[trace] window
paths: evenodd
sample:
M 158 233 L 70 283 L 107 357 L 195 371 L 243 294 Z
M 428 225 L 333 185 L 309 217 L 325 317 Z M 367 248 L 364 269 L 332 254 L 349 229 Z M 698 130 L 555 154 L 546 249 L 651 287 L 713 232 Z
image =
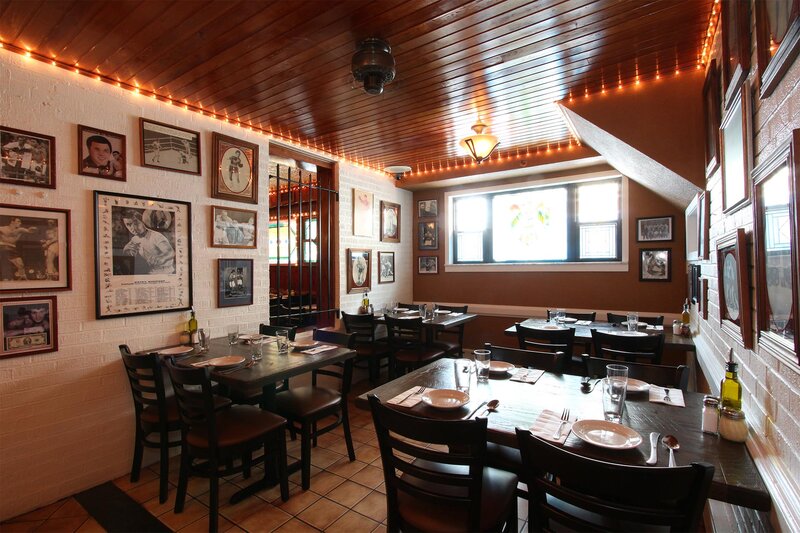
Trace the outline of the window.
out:
M 621 232 L 621 179 L 608 179 L 574 182 L 534 187 L 497 190 L 475 194 L 454 195 L 449 199 L 452 218 L 451 258 L 453 264 L 500 264 L 617 261 L 622 261 Z

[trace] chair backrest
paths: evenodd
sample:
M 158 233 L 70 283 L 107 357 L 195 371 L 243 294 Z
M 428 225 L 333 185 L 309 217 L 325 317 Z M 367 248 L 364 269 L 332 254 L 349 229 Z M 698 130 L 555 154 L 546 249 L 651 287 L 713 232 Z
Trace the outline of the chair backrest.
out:
M 121 344 L 119 348 L 130 384 L 137 421 L 139 424 L 139 416 L 144 408 L 152 406 L 159 411 L 159 420 L 163 423 L 167 423 L 166 393 L 158 355 L 152 354 L 133 355 L 127 345 Z
M 564 313 L 566 317 L 573 318 L 577 320 L 583 320 L 596 321 L 596 312 L 583 313 L 571 312 L 568 311 Z M 547 314 L 548 320 L 553 319 L 555 314 L 555 310 L 548 309 Z
M 491 356 L 492 360 L 496 360 L 508 362 L 517 366 L 532 367 L 555 373 L 564 373 L 570 361 L 570 356 L 563 352 L 553 352 L 528 350 L 490 345 L 485 346 L 492 352 Z
M 663 315 L 649 317 L 647 316 L 639 316 L 639 321 L 646 323 L 650 325 L 663 325 L 664 317 Z M 612 313 L 607 313 L 607 322 L 614 324 L 619 324 L 627 320 L 627 315 L 618 314 Z
M 591 329 L 592 338 L 595 356 L 600 358 L 617 359 L 633 362 L 642 359 L 646 362 L 653 364 L 660 364 L 663 349 L 664 339 L 664 334 L 633 336 L 622 335 L 602 332 L 595 329 Z
M 529 328 L 517 323 L 515 324 L 520 349 L 557 352 L 563 352 L 570 357 L 572 356 L 575 339 L 575 329 L 567 327 L 556 329 L 549 329 Z
M 622 465 L 581 456 L 549 443 L 525 430 L 516 428 L 522 458 L 528 477 L 530 530 L 534 531 L 566 529 L 579 531 L 590 530 L 620 530 L 623 525 L 629 530 L 649 530 L 658 525 L 674 531 L 692 531 L 698 528 L 713 477 L 714 467 L 706 463 L 693 463 L 687 466 L 669 467 L 653 467 Z
M 399 318 L 388 316 L 384 316 L 387 330 L 387 338 L 392 349 L 413 349 L 423 346 L 423 329 L 421 317 L 411 318 Z
M 365 344 L 374 342 L 375 338 L 375 318 L 373 314 L 351 314 L 342 312 L 342 316 L 346 331 L 355 335 L 355 342 L 358 344 Z
M 465 328 L 465 323 L 460 324 L 460 325 L 446 329 L 436 331 L 436 337 L 438 338 L 442 336 L 456 336 L 458 339 L 458 344 L 463 347 L 463 340 Z M 439 305 L 439 310 L 444 310 L 456 313 L 468 313 L 468 305 L 458 306 Z
M 411 529 L 403 519 L 403 510 L 399 508 L 398 500 L 422 500 L 433 509 L 439 504 L 446 504 L 449 508 L 463 509 L 463 513 L 452 516 L 454 523 L 467 517 L 459 529 L 467 531 L 480 531 L 482 481 L 486 455 L 486 419 L 447 421 L 421 418 L 395 410 L 382 404 L 377 396 L 370 394 L 369 400 L 380 449 L 385 481 L 389 530 Z
M 211 456 L 215 456 L 218 439 L 215 412 L 215 406 L 211 382 L 209 376 L 209 367 L 200 368 L 176 366 L 172 358 L 168 358 L 165 363 L 171 380 L 177 401 L 183 435 L 193 429 L 205 432 Z
M 294 341 L 298 327 L 281 326 L 262 324 L 260 324 L 259 331 L 260 334 L 263 335 L 275 336 L 277 330 L 288 330 L 288 336 L 290 341 Z
M 351 358 L 341 362 L 318 369 L 312 370 L 312 385 L 316 387 L 318 375 L 324 375 L 341 381 L 341 392 L 344 398 L 349 393 L 352 385 L 353 359 Z M 331 344 L 336 344 L 350 349 L 354 349 L 356 344 L 356 335 L 353 333 L 345 333 L 338 331 L 319 329 L 314 329 L 313 334 L 313 340 Z
M 440 310 L 444 310 L 456 313 L 468 313 L 468 305 L 458 306 L 451 306 L 443 305 L 439 304 L 438 307 Z
M 418 309 L 418 304 L 410 303 L 398 303 L 396 307 L 408 309 L 409 310 L 414 310 Z
M 685 365 L 673 366 L 639 363 L 626 361 L 624 365 L 628 367 L 628 377 L 664 387 L 679 388 L 683 391 L 687 390 L 689 375 L 689 367 Z M 606 376 L 606 365 L 611 364 L 619 364 L 620 360 L 597 358 L 584 354 L 583 359 L 588 376 L 602 378 Z
M 355 333 L 336 331 L 337 330 L 315 329 L 313 331 L 313 338 L 314 340 L 331 344 L 336 344 L 351 349 L 355 347 L 357 341 L 357 337 Z

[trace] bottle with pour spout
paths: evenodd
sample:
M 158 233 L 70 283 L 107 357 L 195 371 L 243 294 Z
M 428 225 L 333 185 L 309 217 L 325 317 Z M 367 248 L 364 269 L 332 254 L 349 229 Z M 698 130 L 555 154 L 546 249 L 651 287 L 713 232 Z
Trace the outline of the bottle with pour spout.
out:
M 199 342 L 198 335 L 198 324 L 195 313 L 194 309 L 192 307 L 190 317 L 187 323 L 187 329 L 189 333 L 190 337 L 190 341 L 192 344 L 196 344 Z
M 720 396 L 722 408 L 729 408 L 740 411 L 742 406 L 742 387 L 738 377 L 738 364 L 733 361 L 733 349 L 731 348 L 729 354 L 729 359 L 726 363 L 725 376 L 720 385 Z

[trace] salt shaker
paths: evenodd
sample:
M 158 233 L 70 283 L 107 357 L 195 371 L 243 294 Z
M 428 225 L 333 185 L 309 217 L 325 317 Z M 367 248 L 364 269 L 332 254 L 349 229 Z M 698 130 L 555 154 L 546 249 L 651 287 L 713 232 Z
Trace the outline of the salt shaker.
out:
M 680 335 L 681 333 L 681 322 L 677 320 L 673 320 L 673 334 L 676 335 Z
M 702 421 L 702 430 L 704 433 L 717 434 L 719 427 L 719 398 L 712 396 L 704 396 L 703 400 Z

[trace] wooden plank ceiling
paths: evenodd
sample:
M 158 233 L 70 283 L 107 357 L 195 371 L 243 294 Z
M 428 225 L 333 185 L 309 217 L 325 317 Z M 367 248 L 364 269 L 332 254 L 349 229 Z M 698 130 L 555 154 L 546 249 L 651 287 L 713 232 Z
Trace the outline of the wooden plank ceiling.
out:
M 167 96 L 211 110 L 377 168 L 387 165 L 409 165 L 418 169 L 465 159 L 457 143 L 480 114 L 506 151 L 569 142 L 570 134 L 552 102 L 632 83 L 638 75 L 642 81 L 696 67 L 714 0 L 499 0 L 181 1 L 6 0 L 0 3 L 0 40 L 7 43 Z M 349 65 L 357 43 L 367 37 L 382 37 L 391 44 L 398 75 L 381 96 L 369 96 L 353 83 Z

